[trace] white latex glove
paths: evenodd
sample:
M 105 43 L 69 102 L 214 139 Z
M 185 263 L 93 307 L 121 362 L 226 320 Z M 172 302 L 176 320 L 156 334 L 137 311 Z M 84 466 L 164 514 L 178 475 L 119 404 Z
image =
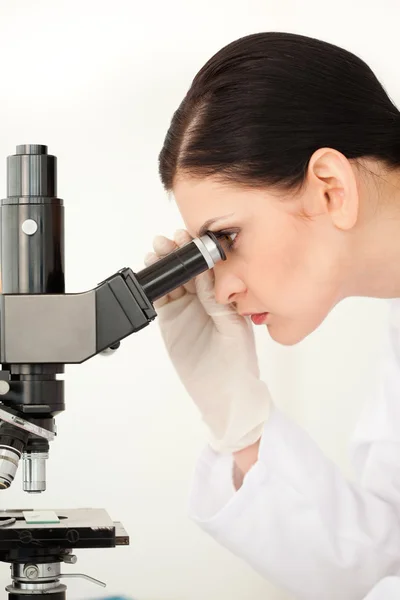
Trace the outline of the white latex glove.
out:
M 264 424 L 268 417 L 271 400 L 266 384 L 260 380 L 252 323 L 249 319 L 239 316 L 231 306 L 218 304 L 215 299 L 213 270 L 209 270 L 155 303 L 161 333 L 172 362 L 185 388 L 197 406 L 210 433 L 209 443 L 216 451 L 232 453 L 253 444 L 260 438 Z M 154 251 L 146 256 L 144 264 L 149 265 L 192 239 L 186 231 L 182 230 L 176 233 L 173 241 L 161 236 L 156 237 L 153 243 Z

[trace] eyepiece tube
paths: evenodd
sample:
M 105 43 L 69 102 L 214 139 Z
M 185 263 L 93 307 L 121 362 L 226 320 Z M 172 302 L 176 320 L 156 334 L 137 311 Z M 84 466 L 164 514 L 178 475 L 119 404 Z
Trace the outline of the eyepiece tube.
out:
M 206 270 L 213 268 L 215 264 L 221 260 L 226 260 L 226 256 L 223 248 L 220 242 L 213 233 L 209 232 L 203 236 L 195 239 L 169 254 L 152 265 L 136 273 L 136 277 L 144 292 L 151 302 L 153 302 L 189 281 Z

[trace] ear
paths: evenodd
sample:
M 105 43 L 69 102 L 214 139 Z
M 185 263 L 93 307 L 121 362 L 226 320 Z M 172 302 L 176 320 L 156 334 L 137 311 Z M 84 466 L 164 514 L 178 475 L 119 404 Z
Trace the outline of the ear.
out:
M 356 224 L 359 210 L 359 196 L 355 174 L 349 161 L 344 155 L 337 151 L 329 148 L 323 148 L 316 151 L 311 158 L 308 168 L 307 177 L 309 191 L 306 209 L 311 210 L 311 214 L 326 214 L 331 218 L 334 225 L 341 230 L 349 230 Z

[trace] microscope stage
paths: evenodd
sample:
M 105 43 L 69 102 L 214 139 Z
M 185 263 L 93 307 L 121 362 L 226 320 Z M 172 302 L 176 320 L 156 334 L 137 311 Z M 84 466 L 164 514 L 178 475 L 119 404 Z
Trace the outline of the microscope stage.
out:
M 0 510 L 0 554 L 7 552 L 12 548 L 42 550 L 55 547 L 62 549 L 97 548 L 106 548 L 129 544 L 129 538 L 121 523 L 112 521 L 105 509 L 86 509 L 51 509 L 40 511 L 34 509 Z M 57 515 L 59 522 L 42 522 L 30 523 L 29 512 L 46 514 L 50 512 Z M 10 523 L 10 519 L 16 520 Z

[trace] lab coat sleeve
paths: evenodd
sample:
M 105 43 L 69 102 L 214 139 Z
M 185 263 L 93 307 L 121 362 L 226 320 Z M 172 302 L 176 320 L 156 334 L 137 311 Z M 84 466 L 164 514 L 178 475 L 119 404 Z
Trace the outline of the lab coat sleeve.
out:
M 356 428 L 351 449 L 352 453 L 352 460 L 363 488 L 372 492 L 379 497 L 389 502 L 400 510 L 400 299 L 390 300 L 388 317 L 389 325 L 381 365 L 382 376 L 376 392 L 368 402 Z
M 232 482 L 232 458 L 216 453 L 207 447 L 200 457 L 196 467 L 189 507 L 190 516 L 219 543 L 244 560 L 269 581 L 290 592 L 297 600 L 362 600 L 383 577 L 400 575 L 400 526 L 398 492 L 400 485 L 400 435 L 389 440 L 363 439 L 363 452 L 354 458 L 361 469 L 360 483 L 347 482 L 335 464 L 328 460 L 310 436 L 275 407 L 265 427 L 261 441 L 258 460 L 248 473 L 241 488 L 235 492 Z M 388 410 L 391 401 L 397 404 L 388 417 L 379 416 L 383 424 L 395 417 L 400 424 L 400 384 L 397 395 L 385 396 L 391 388 L 387 380 L 380 387 L 377 404 L 381 411 Z M 392 347 L 386 375 L 400 379 L 398 363 Z M 389 466 L 379 477 L 379 484 L 374 479 L 382 465 Z M 383 453 L 376 453 L 373 446 L 376 442 L 384 448 Z M 377 428 L 383 438 L 387 432 L 383 425 Z

